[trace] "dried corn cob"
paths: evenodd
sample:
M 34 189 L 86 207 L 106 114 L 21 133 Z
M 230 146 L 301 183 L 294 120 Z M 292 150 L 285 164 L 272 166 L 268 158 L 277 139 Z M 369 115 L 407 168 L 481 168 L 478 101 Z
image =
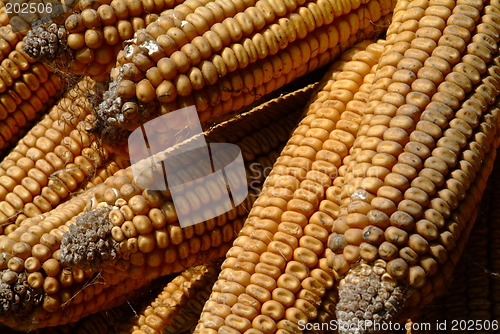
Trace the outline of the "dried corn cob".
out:
M 282 152 L 265 183 L 263 191 L 255 203 L 244 226 L 222 266 L 222 271 L 202 314 L 195 333 L 233 332 L 238 333 L 248 332 L 265 333 L 289 331 L 298 332 L 298 320 L 313 320 L 325 289 L 333 285 L 334 275 L 327 266 L 324 257 L 324 248 L 330 229 L 328 219 L 313 214 L 324 196 L 324 189 L 331 185 L 343 158 L 348 152 L 357 133 L 357 124 L 362 116 L 364 104 L 369 83 L 364 84 L 383 49 L 383 42 L 372 44 L 366 42 L 359 45 L 351 52 L 344 53 L 342 61 L 335 64 L 324 80 L 321 88 L 308 108 L 307 113 Z
M 86 129 L 91 121 L 90 106 L 88 99 L 89 90 L 95 88 L 94 83 L 88 79 L 84 79 L 67 92 L 66 96 L 59 101 L 51 110 L 13 149 L 0 164 L 0 226 L 5 227 L 4 233 L 8 234 L 17 228 L 25 218 L 32 217 L 49 211 L 79 188 L 80 184 L 91 178 L 96 169 L 106 162 L 108 157 L 106 150 L 99 148 L 96 143 L 92 144 Z M 7 225 L 15 220 L 16 224 Z
M 249 196 L 244 203 L 226 214 L 201 224 L 181 229 L 176 221 L 176 212 L 167 192 L 141 190 L 132 181 L 133 177 L 131 169 L 121 170 L 103 184 L 60 205 L 54 210 L 44 215 L 24 220 L 19 228 L 8 235 L 0 236 L 1 265 L 1 277 L 5 279 L 0 291 L 2 310 L 0 317 L 2 321 L 12 327 L 23 329 L 51 326 L 77 320 L 81 317 L 124 301 L 123 295 L 147 283 L 153 278 L 182 270 L 190 266 L 223 256 L 231 244 L 235 234 L 242 226 L 241 216 L 245 215 L 253 197 Z M 290 114 L 290 106 L 275 105 L 274 115 L 269 109 L 251 112 L 245 117 L 214 128 L 213 134 L 241 141 L 242 151 L 257 158 L 261 170 L 248 170 L 252 180 L 262 179 L 262 170 L 271 165 L 277 154 L 273 151 L 288 137 L 287 130 L 294 126 L 292 120 L 298 113 Z M 39 240 L 32 246 L 19 240 L 25 231 L 40 234 Z M 248 136 L 262 145 L 255 148 L 248 144 L 249 139 L 240 139 L 247 133 L 251 133 L 271 122 L 267 129 Z M 78 245 L 79 240 L 83 242 L 89 252 L 82 252 Z M 10 302 L 9 296 L 23 300 L 17 304 Z M 111 201 L 122 210 L 115 210 L 106 203 Z M 292 98 L 296 104 L 303 94 Z M 22 321 L 16 315 L 21 313 L 26 315 Z M 251 193 L 255 191 L 256 184 L 252 184 Z M 19 250 L 26 245 L 25 250 L 22 255 Z M 113 248 L 117 244 L 121 244 L 122 248 Z M 234 131 L 230 131 L 230 125 L 235 126 Z M 272 117 L 285 118 L 278 121 Z M 66 251 L 75 250 L 74 255 Z M 75 264 L 68 268 L 67 263 Z
M 41 328 L 29 332 L 35 334 L 93 334 L 97 333 L 102 334 L 115 334 L 123 326 L 125 319 L 131 319 L 135 317 L 138 312 L 145 308 L 148 303 L 152 300 L 153 296 L 159 294 L 164 286 L 174 279 L 176 275 L 170 275 L 156 279 L 149 284 L 134 291 L 126 295 L 126 302 L 120 305 L 108 310 L 101 311 L 84 318 L 79 321 L 60 326 Z M 0 325 L 3 334 L 17 334 L 26 333 L 26 331 L 19 331 Z
M 495 225 L 498 218 L 497 200 L 499 193 L 498 188 L 499 184 L 497 174 L 499 168 L 498 157 L 492 174 L 488 183 L 488 187 L 482 199 L 477 221 L 473 228 L 462 257 L 453 274 L 453 282 L 447 286 L 446 293 L 442 298 L 438 298 L 422 309 L 419 316 L 414 318 L 414 324 L 429 323 L 429 327 L 420 326 L 420 328 L 414 329 L 411 333 L 433 333 L 437 330 L 436 324 L 453 321 L 462 322 L 462 328 L 467 325 L 467 321 L 472 320 L 487 324 L 490 328 L 481 332 L 492 332 L 491 324 L 498 320 L 500 315 L 498 306 L 499 296 L 498 281 L 497 276 L 500 269 L 497 258 L 498 239 L 499 233 L 495 229 Z M 447 326 L 446 330 L 442 329 L 442 333 L 451 333 L 451 326 Z
M 214 261 L 209 264 L 201 265 L 187 269 L 178 275 L 172 275 L 155 280 L 147 286 L 136 291 L 128 297 L 127 303 L 106 311 L 102 311 L 76 322 L 67 325 L 41 329 L 34 331 L 34 334 L 93 334 L 140 333 L 141 326 L 150 333 L 174 333 L 187 332 L 190 326 L 195 324 L 205 301 L 208 297 L 212 286 L 220 270 L 220 261 Z M 6 327 L 6 334 L 11 334 Z M 18 334 L 17 330 L 11 333 Z
M 50 73 L 46 67 L 38 62 L 23 51 L 24 44 L 23 39 L 24 34 L 17 29 L 20 18 L 16 16 L 11 23 L 5 9 L 2 6 L 0 15 L 7 15 L 7 17 L 2 19 L 2 26 L 0 28 L 0 119 L 2 126 L 0 140 L 0 154 L 3 153 L 25 133 L 25 129 L 47 109 L 47 105 L 52 103 L 64 85 L 57 75 Z
M 120 179 L 112 185 L 107 181 L 105 182 L 112 187 L 100 196 L 96 196 L 96 202 L 108 205 L 114 204 L 119 206 L 108 214 L 114 228 L 108 235 L 110 244 L 116 244 L 120 254 L 115 256 L 128 259 L 130 252 L 135 253 L 130 247 L 139 247 L 142 252 L 148 253 L 152 251 L 155 244 L 154 239 L 149 238 L 159 230 L 164 230 L 165 222 L 161 223 L 154 222 L 159 210 L 154 208 L 160 204 L 169 220 L 176 221 L 177 214 L 173 208 L 169 193 L 162 195 L 157 191 L 141 193 L 139 182 L 131 176 L 129 170 L 128 179 Z M 287 138 L 287 130 L 293 126 L 293 121 L 289 120 L 284 123 L 282 119 L 281 124 L 273 124 L 266 129 L 256 129 L 254 124 L 252 132 L 256 131 L 251 137 L 250 141 L 243 139 L 240 144 L 245 160 L 249 161 L 257 159 L 259 155 L 269 155 L 273 161 L 276 154 L 272 150 Z M 82 253 L 78 248 L 82 242 L 81 237 L 85 238 L 85 233 L 80 237 L 79 232 L 75 231 L 73 241 L 69 234 L 67 241 L 63 240 L 61 256 L 63 261 L 69 265 L 97 270 L 103 266 L 112 271 L 112 259 L 100 259 L 94 256 L 88 257 L 89 248 Z M 219 243 L 220 236 L 224 239 L 231 238 L 231 226 L 224 226 L 226 219 L 244 214 L 249 203 L 245 202 L 226 217 L 220 217 L 216 223 L 223 228 L 218 233 L 213 232 L 214 236 L 221 232 L 225 234 L 216 237 L 211 241 L 207 239 L 195 241 L 203 243 L 201 250 L 207 247 L 213 242 Z M 194 242 L 179 236 L 181 229 L 177 226 L 172 228 L 176 231 L 170 233 L 166 240 L 162 240 L 162 244 L 165 248 L 170 244 L 176 245 L 184 242 L 183 246 L 187 246 L 187 242 Z M 226 132 L 227 124 L 213 130 L 212 135 L 227 141 L 241 140 L 240 133 L 233 132 L 230 137 L 225 137 L 221 131 Z M 219 195 L 213 190 L 203 190 L 203 185 L 196 194 L 198 201 L 206 204 L 209 195 L 213 198 Z M 263 115 L 257 120 L 247 119 L 246 122 L 242 121 L 238 127 L 242 127 L 247 123 L 266 124 L 270 119 Z M 262 166 L 252 166 L 259 168 L 255 172 L 260 176 L 256 181 L 261 182 L 263 173 L 262 167 L 270 166 L 270 161 L 263 160 Z M 212 230 L 214 221 L 209 221 L 206 226 L 197 226 L 202 230 Z M 192 228 L 186 226 L 182 233 L 190 235 Z M 263 143 L 261 147 L 251 146 L 255 141 Z M 275 116 L 286 114 L 286 109 L 281 109 L 284 110 Z M 249 133 L 250 129 L 245 128 L 243 133 Z M 134 246 L 130 243 L 139 243 Z M 149 213 L 149 209 L 155 211 Z M 251 114 L 256 115 L 257 111 Z
M 75 216 L 84 210 L 87 202 L 93 199 L 87 196 L 79 196 L 60 205 L 54 213 L 46 214 L 44 219 L 40 222 L 28 219 L 23 222 L 23 228 L 33 228 L 38 225 L 43 229 L 40 243 L 32 247 L 31 255 L 25 260 L 12 254 L 21 242 L 13 243 L 7 242 L 5 237 L 12 241 L 12 233 L 2 238 L 2 248 L 12 248 L 14 251 L 2 253 L 4 259 L 9 259 L 3 266 L 2 274 L 3 282 L 1 293 L 2 298 L 2 321 L 8 325 L 23 330 L 68 323 L 95 312 L 123 303 L 125 294 L 144 285 L 157 276 L 177 272 L 194 264 L 222 256 L 230 244 L 219 243 L 219 247 L 189 255 L 185 258 L 176 258 L 183 256 L 183 252 L 178 253 L 174 247 L 140 257 L 140 253 L 131 255 L 130 262 L 122 261 L 120 269 L 126 272 L 106 272 L 69 268 L 60 263 L 61 252 L 58 248 L 64 233 L 70 229 L 61 223 L 67 222 L 71 226 L 75 221 Z M 106 227 L 108 209 L 97 209 L 76 220 L 76 224 L 97 224 L 102 232 Z M 10 302 L 12 295 L 23 300 L 19 305 Z M 19 322 L 18 314 L 23 314 L 31 320 Z M 176 262 L 170 265 L 157 267 L 164 262 L 171 263 L 175 258 Z M 46 232 L 55 225 L 60 227 Z M 38 265 L 32 266 L 35 261 Z M 40 257 L 45 258 L 41 262 Z
M 77 7 L 73 13 L 66 18 L 63 24 L 49 22 L 38 26 L 29 31 L 25 50 L 33 57 L 51 66 L 74 75 L 88 75 L 97 80 L 102 81 L 108 78 L 110 69 L 115 65 L 116 57 L 122 46 L 122 42 L 133 37 L 135 31 L 144 28 L 156 19 L 161 12 L 184 2 L 179 0 L 151 1 L 138 1 L 115 0 L 97 2 L 87 8 Z M 198 1 L 188 0 L 183 4 L 182 9 L 187 9 L 186 14 L 195 9 L 199 5 Z M 203 4 L 210 0 L 202 0 Z
M 220 271 L 220 261 L 210 265 L 203 265 L 188 269 L 167 284 L 161 293 L 157 296 L 153 302 L 140 312 L 140 314 L 130 322 L 123 325 L 118 333 L 122 334 L 129 333 L 139 334 L 150 333 L 162 334 L 187 332 L 192 326 L 196 324 L 202 308 Z
M 332 194 L 339 193 L 344 185 L 344 180 L 346 172 L 346 164 L 349 160 L 349 155 L 343 159 L 343 163 L 337 171 L 331 187 L 328 188 L 327 196 L 331 202 L 329 203 L 324 200 L 320 203 L 318 210 L 314 213 L 309 222 L 314 222 L 319 220 L 323 221 L 326 228 L 331 229 L 333 220 L 339 216 L 340 201 L 334 201 L 338 198 L 332 198 Z M 310 325 L 310 327 L 306 327 L 305 333 L 323 333 L 327 328 L 335 334 L 339 331 L 334 330 L 336 323 L 335 307 L 338 301 L 338 291 L 328 286 L 317 309 L 317 314 L 314 320 Z M 347 107 L 351 110 L 363 110 L 365 114 L 362 119 L 365 119 L 371 115 L 365 113 L 368 112 L 367 102 L 369 95 L 373 89 L 372 83 L 377 65 L 372 67 L 370 74 L 365 76 L 364 83 L 356 94 L 357 100 L 348 102 Z M 392 24 L 398 23 L 398 15 L 405 8 L 401 8 L 403 1 L 399 1 L 394 11 L 394 18 Z M 387 49 L 392 46 L 389 42 L 380 40 L 378 43 Z M 323 253 L 323 256 L 319 257 L 319 261 L 324 261 L 325 257 Z M 342 73 L 340 75 L 350 75 L 347 73 Z
M 347 47 L 358 40 L 372 36 L 383 28 L 384 17 L 393 10 L 391 1 L 365 1 L 339 7 L 337 2 L 321 1 L 290 3 L 279 2 L 271 5 L 265 0 L 259 0 L 252 6 L 238 12 L 234 18 L 228 17 L 221 23 L 215 23 L 210 17 L 223 10 L 213 9 L 207 4 L 196 25 L 186 25 L 184 31 L 173 25 L 172 20 L 160 18 L 138 34 L 118 57 L 118 66 L 111 73 L 113 81 L 98 111 L 96 128 L 109 143 L 121 141 L 128 132 L 154 116 L 190 105 L 195 105 L 204 124 L 215 121 L 223 115 L 238 110 L 305 73 L 325 64 Z
M 53 102 L 62 89 L 63 83 L 58 75 L 49 72 L 45 66 L 37 62 L 22 51 L 23 42 L 16 39 L 12 40 L 10 44 L 0 38 L 0 60 L 2 60 L 0 64 L 0 120 L 3 124 L 0 130 L 0 153 L 4 152 L 8 148 L 25 132 L 26 127 L 39 117 L 47 109 L 47 105 Z M 9 26 L 0 28 L 0 37 L 1 35 L 1 29 L 10 27 Z
M 474 208 L 484 187 L 484 181 L 490 171 L 496 148 L 497 108 L 492 106 L 500 87 L 498 68 L 492 59 L 498 52 L 499 20 L 497 3 L 484 5 L 480 2 L 424 2 L 411 3 L 405 15 L 414 19 L 400 25 L 394 37 L 394 46 L 381 57 L 370 100 L 373 116 L 366 124 L 366 132 L 358 134 L 345 178 L 341 200 L 340 217 L 335 221 L 329 243 L 331 250 L 329 259 L 335 270 L 346 275 L 339 287 L 340 300 L 337 306 L 337 318 L 345 326 L 362 327 L 367 320 L 378 322 L 392 320 L 404 305 L 409 309 L 428 302 L 443 285 L 459 255 L 471 225 L 468 221 L 474 216 Z M 360 261 L 359 266 L 350 266 Z

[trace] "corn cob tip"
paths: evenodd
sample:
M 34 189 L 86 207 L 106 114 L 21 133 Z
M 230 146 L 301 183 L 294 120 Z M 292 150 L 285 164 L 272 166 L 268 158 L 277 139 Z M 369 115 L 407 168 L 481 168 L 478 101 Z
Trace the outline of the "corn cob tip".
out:
M 361 263 L 352 267 L 339 286 L 339 301 L 336 308 L 336 313 L 339 324 L 339 334 L 359 334 L 376 332 L 377 328 L 384 322 L 394 321 L 403 305 L 404 298 L 408 292 L 403 286 L 392 278 L 386 271 L 386 265 L 385 261 L 380 260 L 371 265 Z
M 43 290 L 40 288 L 34 288 L 30 286 L 27 272 L 16 272 L 10 269 L 5 269 L 0 271 L 0 318 L 8 319 L 10 317 L 18 317 L 29 313 L 33 308 L 42 303 L 43 299 Z
M 99 269 L 104 263 L 108 263 L 118 257 L 118 244 L 111 236 L 111 230 L 113 226 L 108 217 L 111 210 L 111 206 L 102 206 L 80 215 L 76 219 L 76 223 L 71 225 L 68 232 L 63 235 L 61 246 L 61 262 L 65 265 L 77 267 L 81 269 Z
M 58 25 L 52 21 L 33 27 L 28 33 L 25 41 L 24 50 L 29 56 L 41 60 L 53 60 L 63 52 L 66 47 L 66 38 L 67 34 L 63 25 Z
M 91 131 L 101 138 L 103 144 L 110 144 L 116 147 L 118 143 L 123 143 L 128 137 L 130 133 L 140 124 L 144 123 L 158 115 L 159 111 L 159 103 L 156 101 L 152 101 L 146 104 L 136 101 L 128 101 L 119 96 L 118 91 L 121 80 L 113 80 L 110 84 L 108 89 L 103 95 L 103 99 L 96 109 L 95 115 L 96 120 Z M 130 120 L 127 114 L 136 115 L 138 110 L 140 110 L 140 119 L 136 119 Z

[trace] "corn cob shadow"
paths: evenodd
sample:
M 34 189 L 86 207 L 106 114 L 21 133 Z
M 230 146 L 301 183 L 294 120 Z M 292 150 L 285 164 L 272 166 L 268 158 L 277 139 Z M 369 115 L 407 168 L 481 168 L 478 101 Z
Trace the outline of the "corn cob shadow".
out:
M 248 170 L 249 180 L 256 181 L 252 185 L 253 197 L 247 198 L 246 202 L 217 219 L 182 230 L 176 223 L 176 214 L 167 192 L 145 191 L 134 185 L 130 169 L 120 171 L 100 185 L 59 205 L 56 209 L 35 218 L 25 219 L 15 231 L 0 237 L 2 255 L 7 259 L 0 274 L 10 283 L 3 283 L 2 321 L 12 327 L 25 330 L 67 323 L 102 309 L 109 308 L 123 302 L 126 294 L 142 286 L 158 276 L 181 271 L 190 266 L 223 256 L 242 224 L 242 219 L 254 198 L 257 185 L 263 181 L 264 173 L 278 155 L 276 151 L 288 136 L 288 132 L 294 125 L 299 112 L 292 113 L 310 88 L 292 96 L 289 103 L 287 98 L 280 98 L 281 104 L 270 102 L 267 107 L 244 115 L 235 120 L 216 126 L 212 131 L 214 136 L 228 142 L 240 141 L 244 158 L 252 157 L 257 164 L 256 168 Z M 64 264 L 65 252 L 60 245 L 66 233 L 84 217 L 98 216 L 111 207 L 112 211 L 102 219 L 113 222 L 111 236 L 120 243 L 120 251 L 131 255 L 114 261 L 109 259 L 96 270 L 68 267 Z M 35 229 L 40 233 L 39 242 L 22 254 L 13 251 L 20 245 L 19 236 Z M 98 237 L 93 230 L 77 235 L 88 250 L 95 250 L 86 235 Z M 38 266 L 23 268 L 28 258 L 37 260 Z M 229 131 L 231 124 L 241 124 L 233 131 Z M 15 314 L 25 314 L 27 318 L 20 320 Z M 20 285 L 27 289 L 12 290 Z M 96 303 L 88 303 L 96 296 Z M 256 146 L 248 144 L 256 142 L 261 144 Z M 255 132 L 242 140 L 243 136 Z M 30 298 L 21 302 L 24 297 Z

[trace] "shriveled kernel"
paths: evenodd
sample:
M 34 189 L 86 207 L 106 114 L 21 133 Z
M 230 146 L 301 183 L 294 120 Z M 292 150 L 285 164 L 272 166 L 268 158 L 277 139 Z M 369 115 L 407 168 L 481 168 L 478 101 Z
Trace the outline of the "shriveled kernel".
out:
M 419 258 L 419 254 L 416 252 L 410 247 L 404 247 L 400 250 L 399 254 L 401 258 L 405 260 L 408 264 L 412 265 L 417 263 Z
M 408 233 L 396 227 L 392 226 L 391 226 L 386 229 L 386 230 L 384 234 L 386 240 L 396 245 L 405 245 L 408 239 Z
M 360 258 L 360 252 L 359 247 L 351 245 L 348 245 L 344 248 L 343 253 L 344 259 L 351 263 L 353 263 L 359 260 Z
M 33 256 L 37 258 L 39 261 L 43 262 L 48 259 L 51 255 L 51 249 L 45 245 L 41 243 L 33 246 L 32 251 Z M 43 235 L 41 239 L 42 241 L 43 237 Z
M 359 246 L 360 256 L 364 261 L 371 262 L 377 259 L 378 253 L 378 248 L 375 246 L 364 242 Z
M 10 258 L 7 263 L 7 268 L 14 272 L 18 272 L 19 273 L 25 270 L 24 261 L 23 259 L 13 256 L 15 257 Z
M 374 245 L 378 245 L 384 241 L 384 232 L 381 228 L 374 226 L 366 226 L 368 227 L 364 228 L 362 232 L 363 240 L 369 243 Z
M 391 260 L 398 256 L 398 247 L 389 242 L 385 241 L 379 246 L 378 253 L 379 255 L 382 259 L 387 260 Z
M 419 254 L 425 254 L 428 250 L 428 246 L 429 248 L 428 242 L 421 235 L 417 234 L 411 234 L 409 238 L 409 245 L 413 250 Z

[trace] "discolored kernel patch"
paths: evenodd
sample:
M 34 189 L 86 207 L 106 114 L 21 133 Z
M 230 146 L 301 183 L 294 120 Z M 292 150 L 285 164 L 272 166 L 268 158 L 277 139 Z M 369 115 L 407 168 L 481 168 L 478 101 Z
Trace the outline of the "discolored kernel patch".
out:
M 111 235 L 111 230 L 113 225 L 109 219 L 110 206 L 104 206 L 81 215 L 76 218 L 76 223 L 70 226 L 69 231 L 64 234 L 61 244 L 61 262 L 66 265 L 86 269 L 98 270 L 105 263 L 111 263 L 119 257 L 119 243 L 114 240 Z
M 368 332 L 373 329 L 376 323 L 381 324 L 381 323 L 393 321 L 394 316 L 399 313 L 402 306 L 403 296 L 405 290 L 403 286 L 392 279 L 389 275 L 385 273 L 385 261 L 378 260 L 373 266 L 362 263 L 352 267 L 344 279 L 340 282 L 339 291 L 339 300 L 336 313 L 339 323 L 340 333 L 358 334 Z M 350 332 L 348 329 L 356 329 Z
M 34 288 L 29 285 L 28 280 L 28 274 L 25 272 L 18 273 L 8 269 L 0 270 L 0 313 L 5 317 L 18 317 L 30 313 L 34 307 L 39 305 L 42 303 L 44 294 L 42 288 Z

